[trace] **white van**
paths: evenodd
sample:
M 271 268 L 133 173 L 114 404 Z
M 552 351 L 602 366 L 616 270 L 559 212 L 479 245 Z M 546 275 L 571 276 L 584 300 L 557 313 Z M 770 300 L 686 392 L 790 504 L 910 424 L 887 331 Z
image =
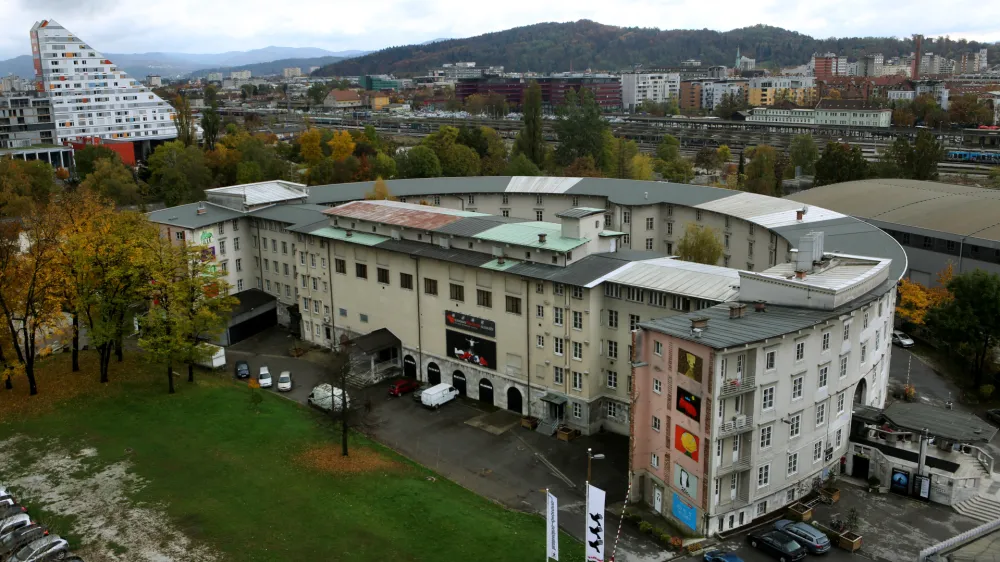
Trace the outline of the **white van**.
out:
M 421 395 L 421 402 L 424 406 L 435 409 L 448 402 L 456 398 L 459 394 L 456 388 L 446 383 L 441 383 L 423 391 Z
M 226 364 L 225 349 L 219 346 L 202 342 L 200 351 L 201 356 L 195 364 L 211 369 L 219 369 L 225 367 Z
M 308 397 L 308 404 L 325 411 L 340 411 L 342 404 L 346 403 L 347 407 L 351 408 L 350 396 L 344 391 L 327 383 L 316 385 Z

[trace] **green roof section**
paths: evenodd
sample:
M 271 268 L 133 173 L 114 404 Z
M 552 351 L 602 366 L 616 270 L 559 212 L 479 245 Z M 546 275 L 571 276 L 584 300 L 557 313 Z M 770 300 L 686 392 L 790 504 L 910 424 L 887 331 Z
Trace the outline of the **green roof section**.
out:
M 562 252 L 570 251 L 587 243 L 588 239 L 561 237 L 561 224 L 545 222 L 523 222 L 500 225 L 475 235 L 475 239 Z M 539 234 L 546 234 L 546 239 L 545 243 L 539 242 Z
M 375 246 L 389 239 L 388 237 L 372 234 L 353 231 L 351 236 L 347 236 L 347 231 L 341 229 L 330 227 L 325 227 L 309 232 L 313 235 L 329 239 L 341 241 L 348 241 L 352 243 L 368 246 Z
M 523 262 L 506 258 L 502 264 L 496 259 L 481 265 L 479 267 L 496 271 L 505 271 L 518 265 Z
M 600 232 L 599 235 L 601 237 L 624 236 L 626 233 L 618 231 L 605 230 L 605 231 Z

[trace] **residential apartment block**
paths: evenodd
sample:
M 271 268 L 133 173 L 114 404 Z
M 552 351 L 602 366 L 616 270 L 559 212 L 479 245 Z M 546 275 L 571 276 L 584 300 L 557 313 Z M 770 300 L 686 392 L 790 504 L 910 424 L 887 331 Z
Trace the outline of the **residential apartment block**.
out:
M 50 98 L 58 141 L 88 137 L 130 140 L 162 140 L 176 137 L 175 114 L 172 107 L 149 89 L 128 75 L 86 42 L 53 20 L 44 20 L 33 25 L 30 34 L 38 90 Z
M 878 127 L 885 128 L 890 126 L 892 109 L 878 107 L 866 101 L 857 99 L 843 100 L 822 99 L 816 107 L 815 112 L 815 124 L 820 125 L 846 125 L 858 127 Z
M 749 79 L 749 86 L 748 101 L 751 106 L 768 106 L 787 101 L 800 105 L 813 105 L 817 98 L 814 77 L 799 77 L 777 76 L 775 77 L 760 77 Z
M 624 111 L 636 111 L 645 99 L 659 103 L 664 102 L 671 98 L 676 100 L 680 94 L 680 73 L 650 72 L 648 73 L 622 73 L 621 78 L 622 102 Z

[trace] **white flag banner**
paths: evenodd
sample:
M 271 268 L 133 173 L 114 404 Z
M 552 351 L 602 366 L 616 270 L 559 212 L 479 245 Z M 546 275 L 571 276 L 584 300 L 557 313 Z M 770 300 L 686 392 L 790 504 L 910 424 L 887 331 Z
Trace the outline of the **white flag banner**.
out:
M 588 562 L 604 562 L 605 542 L 605 491 L 588 484 L 585 543 L 586 549 L 586 558 Z
M 558 562 L 559 557 L 558 553 L 559 547 L 558 538 L 559 540 L 558 513 L 558 499 L 552 494 L 547 491 L 547 507 L 546 511 L 547 533 L 546 546 L 547 544 L 547 558 L 557 560 Z

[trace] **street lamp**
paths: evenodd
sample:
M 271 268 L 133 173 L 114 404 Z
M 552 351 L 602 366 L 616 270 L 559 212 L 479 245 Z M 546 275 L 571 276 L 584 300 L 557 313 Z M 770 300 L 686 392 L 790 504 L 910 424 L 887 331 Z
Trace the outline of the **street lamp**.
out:
M 591 480 L 592 472 L 592 460 L 603 460 L 606 456 L 603 454 L 595 454 L 592 452 L 592 448 L 588 448 L 587 451 L 588 458 L 587 471 L 587 479 L 588 485 Z

